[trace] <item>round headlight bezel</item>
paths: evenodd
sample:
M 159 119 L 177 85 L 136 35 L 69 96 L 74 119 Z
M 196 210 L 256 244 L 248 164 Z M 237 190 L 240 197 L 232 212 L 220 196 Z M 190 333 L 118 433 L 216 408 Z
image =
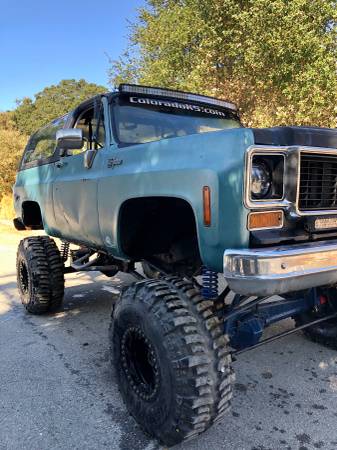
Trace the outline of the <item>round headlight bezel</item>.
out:
M 261 161 L 254 161 L 251 167 L 250 182 L 250 193 L 252 200 L 262 200 L 266 198 L 269 194 L 271 190 L 272 184 L 272 174 L 270 169 L 267 164 Z

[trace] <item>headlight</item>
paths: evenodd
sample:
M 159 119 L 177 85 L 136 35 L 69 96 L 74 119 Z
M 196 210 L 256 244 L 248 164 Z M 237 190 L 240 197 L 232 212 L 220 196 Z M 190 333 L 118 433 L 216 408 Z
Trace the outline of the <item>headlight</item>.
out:
M 271 175 L 269 170 L 264 164 L 260 163 L 253 163 L 252 167 L 251 178 L 251 192 L 252 198 L 261 199 L 265 197 L 268 193 L 270 189 L 271 185 Z
M 253 148 L 248 154 L 246 162 L 246 170 L 245 203 L 248 208 L 263 208 L 269 205 L 275 205 L 280 202 L 284 201 L 285 166 L 285 154 L 277 152 L 269 152 L 264 148 L 260 150 Z

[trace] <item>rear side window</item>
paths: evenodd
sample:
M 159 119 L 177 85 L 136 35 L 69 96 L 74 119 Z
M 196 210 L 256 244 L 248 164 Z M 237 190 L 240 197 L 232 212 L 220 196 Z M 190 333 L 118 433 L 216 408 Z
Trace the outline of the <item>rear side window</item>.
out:
M 63 128 L 68 116 L 62 116 L 64 117 L 55 120 L 50 124 L 47 125 L 36 132 L 30 139 L 27 146 L 22 163 L 23 165 L 31 163 L 48 162 L 48 159 L 52 157 L 55 151 L 56 145 L 56 133 L 59 129 Z

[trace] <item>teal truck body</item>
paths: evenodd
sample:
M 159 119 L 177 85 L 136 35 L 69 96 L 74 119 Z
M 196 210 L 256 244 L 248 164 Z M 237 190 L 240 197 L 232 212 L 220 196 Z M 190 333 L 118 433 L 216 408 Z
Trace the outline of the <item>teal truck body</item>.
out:
M 255 264 L 256 254 L 248 254 L 248 262 L 237 255 L 226 256 L 229 250 L 241 251 L 250 248 L 284 244 L 309 243 L 337 236 L 336 226 L 319 228 L 316 234 L 311 231 L 308 217 L 329 216 L 337 211 L 334 196 L 324 207 L 324 185 L 318 186 L 319 192 L 305 193 L 314 206 L 310 212 L 307 207 L 299 211 L 300 167 L 301 155 L 307 152 L 331 158 L 336 152 L 336 134 L 335 130 L 294 127 L 283 127 L 257 130 L 242 127 L 235 105 L 228 102 L 186 93 L 123 84 L 119 92 L 101 95 L 85 102 L 67 115 L 53 122 L 33 135 L 26 148 L 14 188 L 14 202 L 18 222 L 28 227 L 43 228 L 49 235 L 102 252 L 117 260 L 136 261 L 155 256 L 158 262 L 165 262 L 167 266 L 172 258 L 182 266 L 185 253 L 216 273 L 225 270 L 228 282 L 238 266 Z M 82 129 L 86 136 L 77 152 L 64 150 L 56 138 L 58 130 Z M 280 213 L 277 225 L 250 226 L 249 215 L 266 212 Z M 259 198 L 250 191 L 253 182 L 258 186 L 264 180 L 251 178 L 265 175 L 275 178 L 269 183 L 267 196 Z M 238 277 L 237 290 L 245 281 L 252 294 L 263 293 L 263 278 L 260 283 L 261 289 L 248 283 L 247 276 L 259 277 L 260 273 L 246 274 L 240 271 L 232 276 Z M 205 224 L 205 199 L 203 195 L 205 186 L 208 190 L 210 222 Z M 280 293 L 294 288 L 279 279 L 281 286 L 272 288 L 269 293 Z M 189 234 L 195 240 L 188 249 L 183 242 Z M 187 223 L 180 229 L 178 224 L 180 220 Z M 154 238 L 161 242 L 157 246 L 153 244 Z M 95 133 L 99 134 L 102 142 L 98 142 Z M 289 277 L 297 276 L 290 271 Z M 180 249 L 176 251 L 177 239 Z
M 243 167 L 246 148 L 253 144 L 252 130 L 243 128 L 227 130 L 187 136 L 121 148 L 112 140 L 104 148 L 99 150 L 90 170 L 84 168 L 83 153 L 63 158 L 65 166 L 58 168 L 56 162 L 20 171 L 17 177 L 15 188 L 15 196 L 19 215 L 22 202 L 29 200 L 35 201 L 40 205 L 44 229 L 49 235 L 102 249 L 116 257 L 125 258 L 118 236 L 119 216 L 123 203 L 130 199 L 142 197 L 168 196 L 186 201 L 192 208 L 197 225 L 199 246 L 203 262 L 218 271 L 222 271 L 223 250 L 232 247 L 242 248 L 248 246 L 249 235 L 246 227 L 247 211 L 242 202 L 243 190 Z M 202 189 L 204 185 L 210 186 L 212 194 L 212 224 L 208 227 L 204 227 L 202 205 Z M 122 163 L 108 168 L 111 158 Z M 108 130 L 109 120 L 105 124 Z
M 52 162 L 25 168 L 18 172 L 14 189 L 15 207 L 19 218 L 22 214 L 22 205 L 29 201 L 37 202 L 41 210 L 43 227 L 48 235 L 104 250 L 116 258 L 127 258 L 123 251 L 119 236 L 120 212 L 123 205 L 130 199 L 150 197 L 167 197 L 181 199 L 190 205 L 195 219 L 200 253 L 203 263 L 218 271 L 222 271 L 224 249 L 233 247 L 242 248 L 248 246 L 249 234 L 246 228 L 247 211 L 242 202 L 243 188 L 243 168 L 246 149 L 255 142 L 252 131 L 235 124 L 235 128 L 177 137 L 139 144 L 120 147 L 113 136 L 111 113 L 107 97 L 102 98 L 106 139 L 104 147 L 99 149 L 90 169 L 84 167 L 84 152 L 78 154 L 61 157 L 57 155 Z M 203 223 L 202 190 L 205 185 L 211 188 L 212 222 L 207 228 Z
M 49 236 L 27 237 L 20 242 L 17 255 L 17 280 L 21 300 L 29 313 L 40 314 L 62 306 L 65 274 L 80 271 L 99 271 L 111 277 L 119 271 L 133 274 L 138 280 L 122 291 L 114 303 L 110 329 L 110 348 L 120 392 L 131 414 L 146 432 L 168 447 L 203 432 L 224 415 L 230 407 L 233 378 L 232 357 L 300 330 L 315 341 L 337 349 L 337 130 L 308 127 L 243 128 L 236 107 L 229 102 L 199 95 L 133 85 L 121 85 L 118 92 L 103 94 L 81 104 L 75 110 L 40 129 L 28 141 L 14 185 L 15 225 L 17 229 L 40 229 L 62 241 L 60 249 Z M 273 323 L 292 317 L 296 328 L 262 339 L 264 329 Z M 219 272 L 227 283 L 219 285 Z

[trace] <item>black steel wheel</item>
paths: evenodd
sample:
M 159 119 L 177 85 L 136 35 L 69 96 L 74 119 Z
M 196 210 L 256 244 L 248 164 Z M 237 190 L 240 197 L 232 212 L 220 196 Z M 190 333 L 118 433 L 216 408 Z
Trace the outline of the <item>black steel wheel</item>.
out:
M 126 329 L 121 341 L 121 346 L 122 366 L 126 375 L 139 397 L 145 400 L 149 400 L 155 396 L 158 390 L 160 380 L 158 366 L 158 359 L 153 346 L 140 327 L 131 327 Z
M 16 267 L 17 267 L 17 283 L 20 296 L 22 303 L 28 312 L 35 314 L 41 314 L 60 306 L 62 302 L 64 293 L 64 276 L 63 263 L 58 249 L 54 241 L 47 236 L 39 236 L 35 237 L 29 237 L 21 240 L 18 247 Z
M 190 283 L 175 277 L 168 277 L 163 279 L 138 282 L 126 289 L 121 295 L 115 307 L 112 317 L 110 332 L 112 358 L 121 394 L 129 411 L 145 431 L 164 445 L 171 446 L 206 430 L 229 410 L 232 394 L 231 382 L 234 376 L 231 364 L 231 357 L 227 348 L 227 341 L 219 320 L 212 310 L 212 303 L 203 299 L 196 288 Z

